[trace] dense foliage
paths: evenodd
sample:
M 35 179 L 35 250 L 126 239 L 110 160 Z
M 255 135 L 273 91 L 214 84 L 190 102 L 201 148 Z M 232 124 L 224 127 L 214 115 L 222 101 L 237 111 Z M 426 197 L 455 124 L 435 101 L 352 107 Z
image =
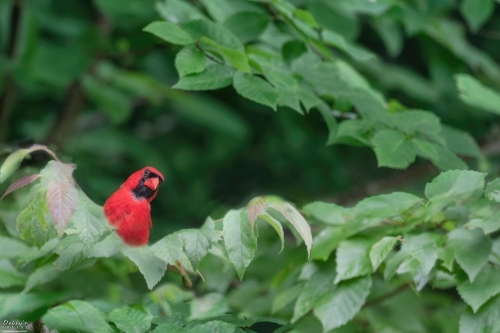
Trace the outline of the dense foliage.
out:
M 495 179 L 498 128 L 492 123 L 500 113 L 500 50 L 498 45 L 499 7 L 493 0 L 344 0 L 182 0 L 144 1 L 96 0 L 92 2 L 0 1 L 1 30 L 0 135 L 6 158 L 0 169 L 0 180 L 6 192 L 0 203 L 0 319 L 30 321 L 37 332 L 43 325 L 60 332 L 322 332 L 500 332 L 500 179 Z M 152 164 L 165 174 L 166 180 L 152 206 L 154 226 L 149 246 L 135 248 L 124 245 L 106 221 L 100 205 L 131 172 Z M 338 195 L 368 181 L 366 189 Z

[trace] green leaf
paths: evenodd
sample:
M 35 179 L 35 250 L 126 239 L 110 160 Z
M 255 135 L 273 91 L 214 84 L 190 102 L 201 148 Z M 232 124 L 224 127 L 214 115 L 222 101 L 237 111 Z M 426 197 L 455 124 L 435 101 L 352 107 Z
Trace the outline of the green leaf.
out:
M 195 270 L 197 269 L 200 262 L 207 253 L 212 246 L 212 242 L 215 241 L 217 236 L 214 230 L 214 222 L 211 218 L 207 218 L 204 225 L 199 229 L 187 229 L 176 232 L 181 237 L 185 251 L 192 265 Z
M 242 209 L 240 210 L 231 210 L 224 216 L 223 223 L 223 234 L 225 246 L 228 253 L 229 258 L 233 264 L 241 281 L 242 281 L 244 273 L 254 256 L 257 245 L 257 235 L 252 230 L 246 209 Z
M 479 198 L 482 194 L 485 183 L 484 179 L 486 175 L 485 173 L 481 173 L 474 171 L 451 170 L 442 173 L 425 186 L 425 196 L 431 201 L 451 200 L 466 201 L 464 200 Z
M 337 274 L 335 281 L 335 285 L 341 281 L 350 279 L 356 277 L 358 277 L 372 273 L 372 267 L 369 256 L 369 252 L 374 241 L 363 239 L 350 239 L 341 242 L 336 252 L 337 264 L 336 270 Z
M 245 50 L 243 45 L 239 39 L 227 28 L 221 24 L 210 21 L 205 19 L 206 20 L 200 20 L 192 21 L 187 23 L 181 24 L 182 29 L 186 31 L 194 38 L 198 40 L 204 37 L 212 40 L 219 45 L 229 49 L 238 51 L 243 53 Z
M 463 102 L 471 106 L 480 108 L 498 115 L 500 114 L 500 93 L 484 85 L 472 76 L 465 74 L 460 74 L 455 76 L 460 97 Z
M 159 282 L 165 273 L 167 266 L 166 262 L 155 256 L 149 247 L 145 246 L 140 247 L 127 247 L 123 250 L 123 254 L 135 263 L 144 277 L 146 281 L 147 285 L 150 290 Z
M 98 242 L 108 225 L 107 219 L 104 216 L 102 207 L 92 202 L 82 191 L 78 191 L 78 206 L 71 220 L 74 228 L 78 231 L 79 238 L 84 244 L 86 249 L 89 250 L 94 244 Z
M 124 243 L 118 235 L 114 231 L 101 241 L 95 244 L 90 250 L 87 254 L 88 257 L 103 258 L 107 258 L 112 256 L 120 252 L 120 249 L 124 247 Z
M 4 293 L 0 294 L 0 317 L 5 318 L 10 318 L 19 316 L 19 315 L 31 312 L 40 308 L 47 308 L 65 301 L 70 297 L 72 292 L 68 291 L 60 292 L 40 293 Z
M 205 56 L 202 51 L 191 45 L 188 45 L 178 52 L 175 59 L 175 66 L 178 72 L 180 77 L 183 77 L 190 74 L 194 74 L 199 73 L 203 71 L 207 68 L 207 60 Z
M 435 160 L 439 160 L 439 157 L 437 149 L 435 144 L 428 141 L 416 138 L 413 138 L 412 141 L 415 146 L 416 151 L 418 155 L 431 160 L 433 161 Z
M 187 333 L 234 333 L 237 327 L 232 324 L 216 320 L 214 321 L 213 321 L 202 324 L 197 325 L 188 330 Z
M 223 24 L 234 34 L 239 38 L 242 43 L 247 43 L 256 40 L 264 31 L 267 27 L 269 23 L 269 17 L 270 16 L 255 12 L 239 12 L 229 17 L 225 20 Z
M 385 259 L 396 243 L 397 243 L 398 239 L 397 237 L 385 236 L 373 245 L 370 251 L 370 258 L 374 272 L 380 265 Z
M 55 235 L 55 230 L 52 223 L 49 224 L 50 218 L 49 210 L 46 199 L 46 193 L 42 188 L 36 192 L 35 198 L 28 205 L 18 216 L 16 222 L 17 229 L 20 231 L 20 235 L 23 240 L 31 242 L 39 248 Z
M 326 269 L 322 269 L 313 274 L 306 282 L 302 291 L 295 304 L 293 317 L 291 321 L 295 322 L 309 312 L 324 295 L 336 289 L 336 287 L 333 282 L 335 276 L 334 267 L 326 267 Z
M 500 293 L 500 270 L 499 270 L 488 265 L 485 265 L 481 271 L 477 275 L 474 282 L 470 282 L 467 278 L 458 280 L 458 284 L 457 289 L 460 295 L 465 302 L 470 306 L 475 314 L 479 308 L 491 298 Z
M 367 198 L 357 204 L 354 209 L 358 216 L 365 216 L 385 218 L 394 216 L 402 213 L 423 200 L 418 197 L 409 193 L 399 192 L 395 192 L 390 194 L 379 195 Z
M 328 128 L 329 132 L 327 140 L 326 145 L 331 145 L 335 143 L 337 134 L 338 126 L 336 119 L 333 114 L 329 107 L 324 103 L 320 103 L 317 107 L 318 110 L 322 116 L 326 123 Z
M 373 18 L 373 26 L 383 41 L 388 54 L 392 57 L 395 57 L 399 55 L 403 47 L 404 42 L 404 38 L 399 25 L 396 20 L 389 16 L 380 16 Z
M 48 184 L 47 193 L 47 203 L 51 213 L 52 219 L 59 236 L 61 238 L 70 220 L 77 209 L 78 203 L 78 192 L 72 184 L 52 181 Z
M 41 145 L 33 145 L 32 147 L 25 149 L 21 149 L 16 151 L 9 155 L 0 168 L 0 183 L 2 183 L 16 171 L 25 157 L 32 152 L 38 150 L 44 150 L 50 154 L 55 157 L 54 153 L 45 146 Z
M 223 65 L 215 64 L 210 64 L 203 72 L 191 74 L 180 78 L 180 80 L 172 87 L 176 89 L 187 90 L 215 90 L 229 86 L 233 82 L 234 69 Z
M 25 284 L 27 277 L 25 273 L 17 271 L 13 265 L 6 259 L 0 259 L 0 288 L 5 289 L 13 287 L 23 286 Z
M 52 308 L 43 316 L 43 322 L 50 330 L 67 331 L 76 331 L 94 333 L 101 333 L 114 332 L 105 320 L 98 309 L 89 303 L 79 300 L 73 300 Z
M 436 240 L 431 233 L 424 233 L 423 234 L 407 238 L 407 244 L 408 251 L 412 257 L 416 259 L 419 262 L 424 276 L 428 276 L 435 264 L 438 257 L 437 252 Z
M 304 241 L 307 248 L 308 254 L 309 258 L 312 245 L 312 238 L 311 229 L 307 222 L 304 218 L 293 206 L 286 202 L 272 203 L 270 206 L 280 212 L 287 221 L 291 223 Z
M 491 252 L 492 246 L 490 238 L 484 235 L 483 231 L 480 228 L 470 229 L 459 228 L 452 231 L 448 236 L 447 247 L 451 248 L 455 253 L 455 258 L 457 262 L 467 274 L 472 284 L 475 280 L 476 276 L 488 261 L 488 258 Z
M 63 183 L 65 182 L 74 183 L 74 178 L 73 180 L 72 174 L 76 167 L 74 164 L 66 163 L 62 163 L 58 161 L 49 161 L 45 168 L 41 170 L 40 174 L 42 177 L 41 182 L 47 186 L 50 181 L 54 181 Z
M 332 203 L 317 202 L 313 202 L 303 207 L 302 211 L 307 214 L 309 214 L 320 221 L 330 225 L 341 225 L 345 223 L 353 218 L 353 214 L 350 210 Z
M 204 14 L 195 6 L 188 2 L 181 0 L 169 0 L 167 1 L 160 1 L 156 2 L 156 8 L 158 12 L 165 20 L 173 23 L 182 22 L 187 22 L 199 19 L 206 18 Z
M 79 240 L 79 236 L 75 234 L 71 234 L 63 238 L 56 249 L 55 252 L 59 254 L 58 258 L 54 264 L 59 270 L 63 271 L 68 269 L 76 264 L 85 258 L 87 253 L 84 243 Z
M 86 95 L 104 112 L 111 122 L 117 125 L 122 124 L 128 120 L 132 113 L 133 101 L 129 94 L 117 89 L 114 87 L 99 81 L 90 76 L 86 76 L 83 81 L 83 85 Z
M 154 254 L 168 264 L 175 265 L 175 261 L 178 260 L 182 262 L 189 261 L 188 257 L 183 250 L 183 245 L 182 240 L 179 234 L 170 234 L 160 240 L 150 247 Z
M 315 236 L 311 252 L 311 259 L 317 260 L 321 260 L 325 261 L 329 258 L 331 253 L 337 248 L 341 241 L 345 240 L 350 234 L 341 227 L 334 226 L 336 227 L 327 227 L 322 230 Z
M 232 66 L 236 69 L 242 71 L 246 73 L 250 73 L 251 72 L 246 54 L 240 51 L 232 49 L 222 46 L 218 44 L 214 41 L 206 37 L 201 37 L 200 42 L 200 46 L 205 50 L 215 51 L 227 59 Z
M 460 319 L 460 326 L 459 333 L 495 333 L 500 331 L 500 296 L 496 296 L 481 307 L 481 308 L 477 313 L 473 313 L 470 309 L 467 309 Z
M 201 2 L 206 9 L 210 15 L 215 21 L 219 22 L 223 22 L 236 13 L 255 13 L 255 12 L 263 14 L 264 10 L 256 4 L 247 1 L 219 0 L 201 0 Z
M 416 155 L 415 149 L 411 141 L 401 132 L 393 130 L 383 130 L 376 133 L 373 138 L 372 141 L 377 158 L 379 167 L 383 166 L 398 169 L 403 169 L 415 161 Z
M 473 32 L 477 32 L 483 24 L 485 24 L 494 12 L 494 5 L 493 0 L 462 0 L 460 7 L 460 12 L 467 22 L 470 28 Z
M 51 263 L 44 266 L 38 268 L 31 274 L 26 282 L 25 287 L 23 291 L 25 293 L 38 286 L 44 284 L 57 278 L 62 272 Z
M 314 28 L 319 28 L 319 26 L 314 17 L 309 11 L 301 9 L 295 9 L 293 13 L 294 16 L 299 20 L 305 23 L 311 27 Z
M 324 331 L 329 331 L 345 324 L 349 321 L 359 312 L 370 292 L 372 281 L 370 276 L 345 281 L 338 285 L 337 289 L 323 296 L 314 307 L 314 314 L 321 321 Z
M 442 126 L 441 134 L 445 140 L 447 147 L 454 152 L 461 155 L 479 158 L 483 156 L 481 151 L 477 144 L 469 133 L 461 131 L 451 127 L 447 126 Z
M 283 309 L 297 298 L 301 293 L 304 288 L 305 283 L 298 283 L 291 287 L 286 289 L 278 294 L 276 296 L 273 302 L 271 311 L 273 314 Z
M 109 313 L 109 319 L 115 323 L 118 328 L 126 333 L 142 333 L 150 328 L 153 317 L 150 313 L 147 313 L 134 308 L 128 307 L 123 307 L 125 308 L 115 309 Z
M 31 249 L 24 243 L 14 238 L 4 236 L 0 236 L 0 259 L 10 259 L 19 257 L 25 253 Z
M 146 26 L 143 30 L 152 34 L 170 43 L 180 45 L 185 45 L 194 43 L 195 41 L 191 35 L 180 27 L 174 24 L 168 22 L 156 21 L 158 22 L 153 22 Z
M 201 319 L 212 318 L 223 314 L 229 311 L 228 305 L 226 299 L 223 294 L 215 293 L 209 293 L 198 298 L 192 299 L 190 306 L 190 320 L 197 320 Z
M 268 82 L 256 76 L 255 76 L 241 72 L 237 72 L 234 77 L 233 85 L 238 94 L 257 103 L 265 105 L 270 107 L 276 111 L 276 105 L 278 101 L 279 95 L 275 88 L 271 86 Z
M 436 149 L 439 156 L 439 159 L 432 160 L 433 164 L 434 164 L 443 171 L 452 170 L 467 170 L 468 166 L 454 153 L 449 149 L 441 146 L 435 145 L 435 149 Z
M 281 223 L 270 215 L 266 213 L 259 215 L 260 218 L 271 225 L 275 230 L 280 238 L 281 242 L 281 245 L 280 254 L 284 247 L 284 232 Z

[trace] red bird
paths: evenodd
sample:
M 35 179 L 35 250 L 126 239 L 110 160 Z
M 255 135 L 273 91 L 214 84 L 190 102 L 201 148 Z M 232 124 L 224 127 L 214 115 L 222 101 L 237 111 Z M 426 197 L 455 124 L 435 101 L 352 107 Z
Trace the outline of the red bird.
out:
M 156 197 L 159 185 L 163 182 L 164 178 L 162 174 L 154 168 L 150 167 L 146 167 L 134 173 L 121 185 L 119 189 L 110 196 L 104 205 L 104 212 L 110 224 L 116 228 L 118 234 L 126 244 L 133 246 L 142 246 L 148 244 L 149 235 L 149 231 L 152 226 L 150 202 Z

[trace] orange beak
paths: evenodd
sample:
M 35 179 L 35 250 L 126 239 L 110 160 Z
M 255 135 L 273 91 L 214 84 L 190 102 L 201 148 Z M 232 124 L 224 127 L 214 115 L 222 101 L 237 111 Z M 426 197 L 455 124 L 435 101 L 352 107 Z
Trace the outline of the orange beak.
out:
M 144 184 L 146 186 L 150 189 L 154 191 L 158 188 L 159 184 L 159 179 L 156 177 L 152 177 L 154 178 L 150 178 L 145 181 Z

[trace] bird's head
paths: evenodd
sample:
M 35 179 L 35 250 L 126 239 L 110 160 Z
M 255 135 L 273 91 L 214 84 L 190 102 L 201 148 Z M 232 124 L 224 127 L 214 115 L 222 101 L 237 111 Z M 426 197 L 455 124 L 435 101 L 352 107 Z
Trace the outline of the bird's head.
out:
M 131 191 L 136 199 L 144 199 L 150 202 L 156 197 L 159 185 L 164 181 L 164 176 L 156 169 L 152 167 L 145 167 L 131 175 L 122 186 Z

